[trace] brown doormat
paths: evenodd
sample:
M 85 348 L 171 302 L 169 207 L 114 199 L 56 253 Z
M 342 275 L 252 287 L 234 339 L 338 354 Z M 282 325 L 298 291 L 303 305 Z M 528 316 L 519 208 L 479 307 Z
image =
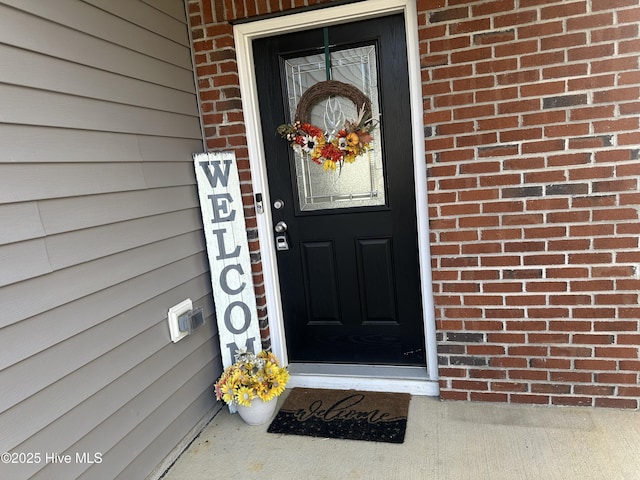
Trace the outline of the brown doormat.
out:
M 294 388 L 289 395 L 267 431 L 271 433 L 280 433 L 321 437 L 395 443 L 403 443 L 406 428 L 410 394 L 369 392 L 352 390 L 339 390 Z

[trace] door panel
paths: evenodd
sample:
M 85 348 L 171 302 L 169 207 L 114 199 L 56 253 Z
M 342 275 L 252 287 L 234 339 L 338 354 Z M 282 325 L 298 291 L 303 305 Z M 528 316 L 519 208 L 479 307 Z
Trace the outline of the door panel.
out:
M 325 57 L 323 28 L 257 40 L 253 44 L 270 198 L 282 201 L 272 208 L 273 223 L 284 221 L 288 227 L 286 233 L 289 249 L 277 252 L 287 347 L 290 360 L 296 362 L 363 363 L 369 364 L 425 365 L 424 337 L 420 287 L 408 77 L 403 15 L 386 17 L 329 27 L 328 34 L 332 75 L 354 84 L 368 96 L 379 122 L 373 133 L 372 151 L 335 172 L 326 172 L 304 155 L 296 152 L 275 132 L 280 124 L 293 122 L 297 104 L 305 88 L 325 79 L 323 65 L 312 65 Z M 340 96 L 318 103 L 319 112 L 311 120 L 328 132 L 346 118 L 354 121 L 356 106 Z M 292 64 L 299 70 L 314 70 L 294 79 Z
M 398 324 L 395 288 L 395 274 L 393 264 L 392 238 L 382 239 L 357 240 L 358 270 L 362 308 L 365 323 L 388 322 Z
M 303 281 L 309 314 L 307 320 L 307 325 L 340 324 L 340 315 L 338 291 L 338 272 L 335 264 L 333 242 L 304 242 L 301 244 L 302 250 L 302 259 Z

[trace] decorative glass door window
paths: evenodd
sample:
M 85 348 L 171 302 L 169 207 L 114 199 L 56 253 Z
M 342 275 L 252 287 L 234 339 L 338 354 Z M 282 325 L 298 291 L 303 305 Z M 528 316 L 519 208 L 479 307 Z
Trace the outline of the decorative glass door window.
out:
M 376 55 L 375 45 L 369 45 L 336 51 L 330 54 L 331 78 L 357 87 L 371 100 L 371 116 L 378 124 L 372 132 L 371 148 L 352 163 L 344 163 L 334 171 L 324 171 L 322 167 L 312 162 L 308 154 L 298 149 L 294 150 L 296 182 L 300 212 L 343 208 L 381 206 L 385 205 L 384 167 L 382 159 L 381 124 L 382 120 L 379 106 Z M 285 66 L 290 117 L 294 122 L 296 109 L 302 95 L 308 88 L 326 79 L 325 54 L 315 54 L 302 57 L 286 59 Z M 362 106 L 354 104 L 350 99 L 336 95 L 325 99 L 314 105 L 310 112 L 308 122 L 324 130 L 326 137 L 335 137 L 347 120 L 356 121 Z

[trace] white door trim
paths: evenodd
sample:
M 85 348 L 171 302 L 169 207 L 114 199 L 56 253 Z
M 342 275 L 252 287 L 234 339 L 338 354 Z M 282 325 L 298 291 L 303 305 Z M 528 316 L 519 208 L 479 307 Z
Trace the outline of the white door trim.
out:
M 263 195 L 264 213 L 257 215 L 257 224 L 260 241 L 264 280 L 272 349 L 284 364 L 288 364 L 275 248 L 266 169 L 266 161 L 263 146 L 252 47 L 253 39 L 340 23 L 349 22 L 398 13 L 404 13 L 406 30 L 410 88 L 415 187 L 422 300 L 424 317 L 425 342 L 427 353 L 427 367 L 417 387 L 406 387 L 410 393 L 438 395 L 436 340 L 429 243 L 426 166 L 425 161 L 423 116 L 417 20 L 415 0 L 368 0 L 360 2 L 260 20 L 233 26 L 244 117 L 245 122 L 253 191 Z M 328 386 L 353 388 L 353 377 L 340 374 L 332 381 L 325 376 L 321 386 Z M 314 386 L 313 376 L 298 378 L 293 374 L 291 386 L 303 383 L 307 386 Z M 368 379 L 375 383 L 375 376 L 357 376 L 358 382 L 364 390 Z M 407 381 L 408 386 L 416 382 Z

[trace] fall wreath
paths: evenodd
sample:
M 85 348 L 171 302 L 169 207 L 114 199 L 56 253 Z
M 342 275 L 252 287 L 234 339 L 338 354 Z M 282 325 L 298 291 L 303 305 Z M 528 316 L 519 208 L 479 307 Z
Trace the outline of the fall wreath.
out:
M 301 97 L 296 110 L 294 123 L 280 125 L 276 131 L 290 143 L 292 147 L 310 155 L 311 160 L 323 167 L 325 171 L 332 170 L 342 166 L 344 162 L 353 163 L 357 157 L 367 152 L 373 139 L 370 131 L 376 126 L 372 118 L 371 101 L 364 93 L 354 86 L 334 80 L 327 80 L 316 84 L 305 91 Z M 330 135 L 318 127 L 309 123 L 309 115 L 312 107 L 321 101 L 333 96 L 339 96 L 344 97 L 352 101 L 358 110 L 358 117 L 355 121 L 346 120 L 343 128 L 334 135 Z

